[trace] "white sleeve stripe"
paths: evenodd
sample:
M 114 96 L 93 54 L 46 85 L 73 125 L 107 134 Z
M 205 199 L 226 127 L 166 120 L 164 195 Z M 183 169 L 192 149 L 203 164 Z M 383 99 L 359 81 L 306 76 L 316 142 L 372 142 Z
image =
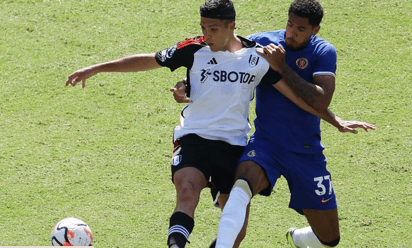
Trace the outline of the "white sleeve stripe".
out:
M 329 75 L 335 77 L 336 76 L 335 73 L 331 72 L 323 71 L 324 72 L 320 71 L 322 72 L 317 72 L 313 73 L 313 76 L 322 75 Z

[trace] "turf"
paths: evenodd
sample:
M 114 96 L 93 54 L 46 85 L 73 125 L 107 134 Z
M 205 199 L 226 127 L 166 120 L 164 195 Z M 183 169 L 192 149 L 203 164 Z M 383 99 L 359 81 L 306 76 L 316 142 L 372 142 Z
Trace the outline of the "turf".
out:
M 182 39 L 200 34 L 198 10 L 203 1 L 106 0 L 52 0 L 10 0 L 0 2 L 0 74 L 0 231 L 0 246 L 49 246 L 51 229 L 58 221 L 69 216 L 80 218 L 90 225 L 94 235 L 94 247 L 165 247 L 169 217 L 175 205 L 174 187 L 170 180 L 169 162 L 172 154 L 172 128 L 178 124 L 181 105 L 175 103 L 168 89 L 186 74 L 182 68 L 171 74 L 166 68 L 148 72 L 101 74 L 89 80 L 85 89 L 64 86 L 68 75 L 82 67 L 137 53 L 151 53 L 173 45 Z M 326 13 L 319 35 L 334 44 L 338 52 L 337 88 L 330 108 L 342 118 L 367 121 L 376 124 L 377 131 L 355 135 L 343 134 L 322 122 L 323 141 L 338 198 L 342 239 L 339 247 L 411 247 L 412 206 L 411 145 L 411 63 L 412 43 L 410 13 L 412 2 L 407 0 L 341 1 L 321 0 Z M 253 199 L 248 232 L 243 247 L 286 247 L 284 233 L 292 226 L 306 226 L 306 220 L 288 208 L 289 195 L 285 181 L 280 179 L 271 197 Z M 235 0 L 237 12 L 237 34 L 244 35 L 261 31 L 283 29 L 286 24 L 289 1 Z M 207 247 L 216 234 L 220 211 L 212 207 L 209 193 L 205 190 L 196 213 L 196 225 L 188 248 Z

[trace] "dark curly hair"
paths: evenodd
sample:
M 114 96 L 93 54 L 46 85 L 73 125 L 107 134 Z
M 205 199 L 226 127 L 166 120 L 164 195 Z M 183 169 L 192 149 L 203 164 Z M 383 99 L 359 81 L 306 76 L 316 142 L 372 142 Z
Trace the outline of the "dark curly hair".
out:
M 323 16 L 323 9 L 319 2 L 314 0 L 295 0 L 290 6 L 289 10 L 289 14 L 292 13 L 300 17 L 309 19 L 309 24 L 313 26 L 317 26 L 321 23 Z
M 205 2 L 205 4 L 200 7 L 200 13 L 201 17 L 211 18 L 216 19 L 226 20 L 230 21 L 234 21 L 236 16 L 236 13 L 233 2 L 230 0 L 210 0 Z

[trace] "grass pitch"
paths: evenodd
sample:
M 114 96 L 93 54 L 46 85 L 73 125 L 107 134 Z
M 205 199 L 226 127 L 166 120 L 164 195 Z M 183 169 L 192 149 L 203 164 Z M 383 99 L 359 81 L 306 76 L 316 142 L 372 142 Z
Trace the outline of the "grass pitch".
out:
M 82 219 L 91 226 L 94 236 L 94 247 L 165 247 L 169 217 L 175 205 L 174 188 L 170 180 L 169 162 L 172 152 L 172 129 L 177 124 L 181 106 L 175 103 L 168 89 L 185 75 L 183 68 L 172 74 L 167 69 L 127 74 L 101 74 L 87 81 L 86 89 L 63 87 L 68 75 L 79 68 L 133 54 L 154 52 L 170 46 L 183 39 L 201 34 L 198 10 L 203 1 L 107 0 L 58 0 L 8 1 L 0 3 L 0 74 L 0 246 L 49 246 L 51 228 L 61 219 L 72 216 Z M 412 43 L 410 13 L 412 2 L 407 0 L 341 1 L 321 0 L 326 13 L 319 35 L 334 44 L 338 52 L 337 88 L 330 108 L 341 118 L 367 121 L 376 124 L 377 131 L 355 135 L 342 134 L 327 124 L 322 123 L 323 142 L 339 203 L 342 239 L 339 247 L 411 247 L 412 206 L 411 145 L 411 63 Z M 292 226 L 306 226 L 305 218 L 287 208 L 289 197 L 286 182 L 281 178 L 272 197 L 253 199 L 248 234 L 242 247 L 286 247 L 284 233 Z M 284 29 L 290 1 L 234 0 L 238 12 L 237 33 L 242 36 L 261 31 Z M 212 207 L 209 194 L 205 190 L 196 213 L 196 225 L 188 248 L 207 247 L 216 234 L 220 211 Z

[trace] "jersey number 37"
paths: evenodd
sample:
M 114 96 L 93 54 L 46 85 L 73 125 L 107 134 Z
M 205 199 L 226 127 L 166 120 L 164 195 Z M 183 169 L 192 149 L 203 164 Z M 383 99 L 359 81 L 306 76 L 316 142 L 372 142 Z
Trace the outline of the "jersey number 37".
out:
M 329 174 L 325 176 L 316 177 L 315 176 L 314 181 L 318 183 L 317 184 L 318 189 L 314 191 L 316 192 L 316 194 L 320 196 L 325 195 L 327 190 L 324 183 L 329 184 L 329 195 L 331 195 L 333 191 L 333 187 L 332 182 Z

